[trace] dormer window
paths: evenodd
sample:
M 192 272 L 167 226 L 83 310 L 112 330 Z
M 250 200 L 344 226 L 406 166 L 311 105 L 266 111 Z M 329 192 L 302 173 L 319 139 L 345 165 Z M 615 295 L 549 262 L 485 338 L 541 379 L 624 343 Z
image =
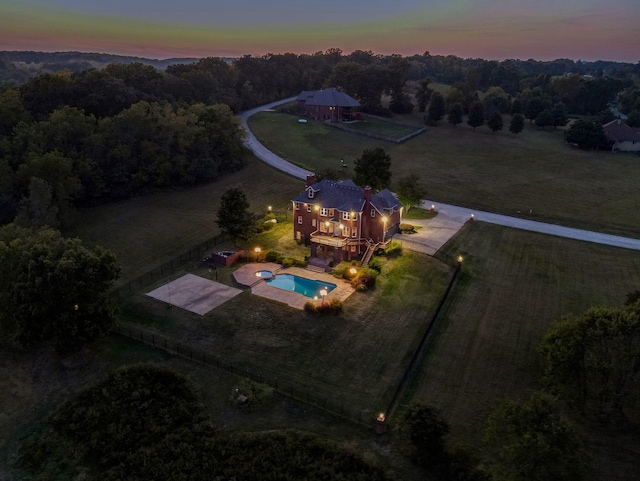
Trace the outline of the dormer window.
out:
M 313 197 L 314 199 L 315 191 L 314 193 L 313 189 L 309 189 L 308 194 L 308 198 L 312 199 Z

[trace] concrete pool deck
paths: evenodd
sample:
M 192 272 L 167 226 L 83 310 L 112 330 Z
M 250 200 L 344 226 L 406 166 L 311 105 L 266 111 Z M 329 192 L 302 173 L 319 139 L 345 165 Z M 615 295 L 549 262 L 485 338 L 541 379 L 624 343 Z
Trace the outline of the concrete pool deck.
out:
M 233 274 L 235 279 L 239 284 L 250 287 L 252 294 L 287 304 L 291 307 L 302 310 L 306 302 L 314 300 L 294 292 L 285 290 L 268 285 L 264 279 L 260 279 L 255 276 L 256 272 L 263 270 L 268 270 L 274 274 L 290 274 L 313 280 L 335 284 L 336 288 L 331 291 L 326 297 L 326 301 L 333 299 L 344 301 L 355 291 L 349 282 L 336 278 L 329 274 L 313 272 L 303 268 L 298 267 L 282 268 L 281 265 L 273 263 L 251 263 L 237 269 Z

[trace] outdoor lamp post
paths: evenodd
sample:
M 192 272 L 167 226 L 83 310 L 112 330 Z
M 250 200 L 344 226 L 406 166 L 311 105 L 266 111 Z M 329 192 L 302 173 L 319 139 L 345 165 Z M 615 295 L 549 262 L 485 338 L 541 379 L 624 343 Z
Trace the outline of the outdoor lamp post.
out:
M 386 216 L 382 216 L 383 226 L 383 242 L 385 241 L 386 233 L 386 226 L 387 218 Z
M 259 247 L 257 247 L 254 249 L 255 253 L 255 259 L 257 263 L 259 259 L 259 255 L 261 251 L 261 248 Z
M 328 293 L 326 289 L 327 288 L 324 288 L 320 290 L 319 294 L 321 295 L 322 299 L 322 305 L 325 305 L 325 297 L 326 297 Z
M 268 207 L 268 213 L 271 214 L 272 212 L 272 207 L 270 204 Z

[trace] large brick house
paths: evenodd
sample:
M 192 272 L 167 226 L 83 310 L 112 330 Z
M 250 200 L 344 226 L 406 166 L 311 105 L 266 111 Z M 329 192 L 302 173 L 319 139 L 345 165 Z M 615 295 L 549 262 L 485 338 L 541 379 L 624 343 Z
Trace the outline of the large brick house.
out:
M 640 151 L 640 129 L 630 127 L 626 123 L 619 119 L 617 119 L 603 125 L 603 129 L 608 140 L 610 142 L 612 151 Z
M 358 112 L 359 102 L 345 93 L 333 88 L 328 88 L 323 90 L 311 91 L 303 91 L 297 96 L 298 109 L 302 115 L 318 120 L 328 120 L 331 122 L 346 122 L 355 120 Z
M 331 262 L 335 264 L 344 260 L 361 259 L 365 265 L 374 251 L 379 247 L 384 247 L 398 230 L 400 222 L 402 208 L 400 203 L 388 189 L 373 194 L 370 187 L 362 188 L 357 186 L 351 180 L 339 181 L 325 179 L 316 183 L 314 174 L 307 177 L 305 190 L 293 199 L 294 238 L 311 246 L 311 258 L 320 258 L 327 263 Z

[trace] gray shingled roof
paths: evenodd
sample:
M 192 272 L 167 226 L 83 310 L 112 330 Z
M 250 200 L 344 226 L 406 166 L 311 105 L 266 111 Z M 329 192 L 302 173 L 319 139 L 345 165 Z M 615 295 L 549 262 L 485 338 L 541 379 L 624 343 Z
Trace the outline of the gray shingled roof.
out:
M 400 207 L 400 203 L 395 197 L 388 189 L 385 189 L 373 195 L 371 202 L 378 211 L 382 211 L 384 209 L 392 209 Z
M 634 129 L 619 119 L 617 119 L 603 125 L 603 129 L 609 141 L 631 141 L 640 142 L 640 133 L 638 129 Z
M 347 107 L 356 107 L 360 106 L 359 102 L 345 93 L 337 90 L 334 87 L 316 91 L 302 91 L 297 98 L 297 100 L 304 100 L 307 105 L 330 106 Z
M 294 199 L 294 202 L 320 204 L 323 208 L 336 209 L 342 212 L 362 212 L 365 203 L 364 196 L 364 190 L 360 187 L 356 186 L 351 180 L 339 181 L 326 179 L 314 184 L 306 189 Z M 400 206 L 399 202 L 391 192 L 386 189 L 376 194 L 372 194 L 371 202 L 378 211 L 385 209 L 392 209 Z M 309 200 L 308 193 L 308 189 L 314 190 L 314 197 Z

